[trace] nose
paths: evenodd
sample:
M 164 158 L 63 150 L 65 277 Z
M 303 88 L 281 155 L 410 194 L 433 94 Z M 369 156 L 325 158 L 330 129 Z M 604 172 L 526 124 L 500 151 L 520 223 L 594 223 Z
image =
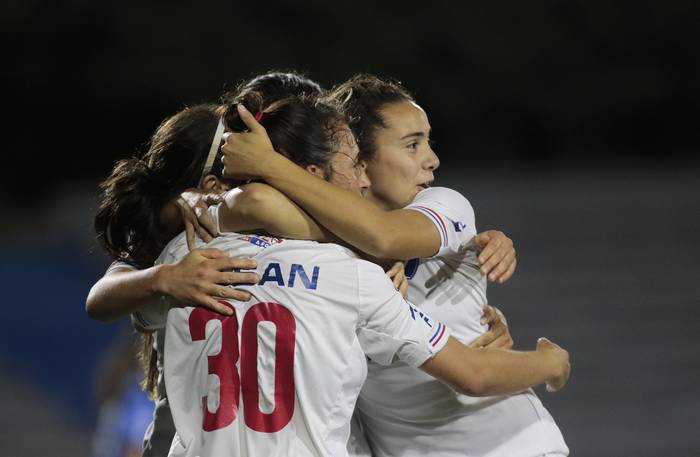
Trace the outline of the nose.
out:
M 437 155 L 432 148 L 433 147 L 429 147 L 429 153 L 424 163 L 425 168 L 432 171 L 436 170 L 440 165 L 440 161 Z
M 367 174 L 366 169 L 366 163 L 362 160 L 359 173 L 358 180 L 358 185 L 362 191 L 363 191 L 369 188 L 371 184 L 371 182 Z

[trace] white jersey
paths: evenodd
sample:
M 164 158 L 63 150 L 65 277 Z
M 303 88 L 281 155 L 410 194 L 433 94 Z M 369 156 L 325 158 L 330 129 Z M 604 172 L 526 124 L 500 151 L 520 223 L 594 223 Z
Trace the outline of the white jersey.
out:
M 389 279 L 378 266 L 356 258 L 352 252 L 340 246 L 249 235 L 227 234 L 214 239 L 208 246 L 256 259 L 261 281 L 246 288 L 254 295 L 249 302 L 227 301 L 235 312 L 229 318 L 204 309 L 166 303 L 139 311 L 138 321 L 149 328 L 166 328 L 164 367 L 168 397 L 177 432 L 169 453 L 174 456 L 344 456 L 350 430 L 350 421 L 358 394 L 366 375 L 366 354 L 378 363 L 388 364 L 398 359 L 411 366 L 419 366 L 443 347 L 449 334 L 444 325 L 434 321 L 405 301 L 394 289 Z M 160 256 L 158 263 L 173 263 L 188 253 L 183 234 L 172 241 Z
M 367 382 L 362 390 L 358 404 L 367 437 L 376 456 L 487 456 L 532 457 L 550 453 L 568 455 L 568 449 L 558 428 L 551 416 L 531 389 L 518 395 L 479 398 L 460 395 L 441 382 L 399 363 L 386 367 L 370 363 Z M 419 193 L 407 208 L 424 213 L 435 225 L 441 236 L 441 247 L 434 257 L 407 262 L 406 272 L 409 277 L 409 298 L 434 318 L 450 326 L 453 336 L 468 344 L 488 329 L 480 323 L 486 301 L 486 278 L 480 273 L 474 241 L 476 233 L 474 212 L 468 201 L 458 192 L 445 188 L 429 188 Z

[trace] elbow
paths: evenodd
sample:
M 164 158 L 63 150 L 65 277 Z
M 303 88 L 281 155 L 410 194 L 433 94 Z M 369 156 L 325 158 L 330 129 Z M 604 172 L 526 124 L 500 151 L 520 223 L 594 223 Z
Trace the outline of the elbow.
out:
M 266 184 L 260 183 L 252 183 L 246 185 L 243 192 L 237 199 L 237 208 L 239 216 L 243 219 L 250 220 L 257 220 L 261 214 L 265 214 L 273 207 L 274 195 L 275 190 Z
M 100 320 L 100 314 L 95 304 L 94 299 L 92 299 L 91 295 L 88 295 L 85 305 L 85 311 L 89 318 L 96 320 Z
M 491 391 L 490 386 L 490 380 L 488 370 L 482 369 L 475 369 L 469 371 L 467 375 L 462 378 L 457 386 L 460 393 L 465 395 L 477 397 L 490 395 Z
M 90 319 L 96 320 L 104 322 L 108 322 L 113 321 L 109 317 L 103 310 L 100 305 L 98 298 L 95 297 L 96 294 L 93 287 L 88 295 L 86 300 L 85 307 L 86 313 Z
M 367 243 L 366 252 L 371 255 L 379 259 L 395 259 L 396 257 L 393 249 L 393 240 L 381 233 L 375 234 L 371 232 L 367 232 L 371 234 Z
M 484 381 L 475 376 L 463 381 L 462 379 L 458 386 L 459 393 L 470 396 L 478 397 L 488 395 L 488 390 Z

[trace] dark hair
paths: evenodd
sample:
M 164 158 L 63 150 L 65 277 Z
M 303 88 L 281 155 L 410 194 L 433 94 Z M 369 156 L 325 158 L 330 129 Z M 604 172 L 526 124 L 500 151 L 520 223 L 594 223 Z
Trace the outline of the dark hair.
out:
M 328 97 L 335 101 L 340 109 L 349 120 L 349 125 L 358 143 L 361 160 L 370 160 L 375 157 L 376 149 L 375 139 L 377 129 L 388 127 L 380 112 L 386 105 L 404 101 L 414 101 L 413 97 L 397 80 L 385 80 L 371 74 L 359 74 L 336 86 L 330 92 Z
M 141 268 L 151 267 L 168 240 L 163 238 L 163 232 L 160 222 L 160 212 L 164 205 L 186 189 L 198 185 L 217 128 L 221 113 L 220 106 L 203 104 L 184 109 L 164 121 L 153 134 L 148 151 L 143 156 L 119 161 L 108 178 L 101 183 L 103 198 L 94 222 L 98 241 L 113 257 Z M 151 333 L 143 333 L 141 337 L 141 347 L 138 357 L 145 374 L 142 385 L 153 399 L 157 394 L 157 361 Z M 223 167 L 219 160 L 215 160 L 210 173 L 220 177 Z
M 160 222 L 160 212 L 163 206 L 187 188 L 197 186 L 220 118 L 220 107 L 206 104 L 186 108 L 165 120 L 151 137 L 149 150 L 140 158 L 136 157 L 119 161 L 108 178 L 100 184 L 104 196 L 94 222 L 98 241 L 113 257 L 142 268 L 151 266 L 168 240 L 163 238 L 163 232 Z M 222 165 L 220 160 L 215 160 L 211 173 L 221 177 Z
M 332 102 L 314 96 L 297 96 L 289 97 L 270 103 L 258 92 L 246 89 L 240 94 L 226 98 L 223 121 L 227 131 L 240 132 L 245 131 L 246 127 L 238 114 L 237 105 L 242 103 L 248 111 L 261 117 L 259 123 L 264 126 L 275 150 L 287 157 L 299 166 L 317 165 L 324 170 L 324 178 L 328 180 L 331 176 L 330 158 L 337 151 L 340 139 L 339 134 L 347 124 L 347 120 Z
M 321 95 L 324 91 L 318 83 L 296 72 L 284 72 L 273 71 L 259 75 L 248 81 L 242 82 L 234 91 L 224 95 L 224 99 L 229 99 L 251 91 L 260 93 L 264 97 L 264 101 L 269 104 L 281 100 L 290 96 Z

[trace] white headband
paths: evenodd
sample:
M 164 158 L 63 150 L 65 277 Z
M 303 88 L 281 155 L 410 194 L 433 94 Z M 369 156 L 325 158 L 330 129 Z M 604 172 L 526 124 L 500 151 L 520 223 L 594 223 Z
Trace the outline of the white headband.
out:
M 224 126 L 220 117 L 217 127 L 210 149 L 206 160 L 204 166 L 200 180 L 204 178 L 204 176 L 210 172 L 213 166 L 214 161 L 216 157 L 224 131 Z

